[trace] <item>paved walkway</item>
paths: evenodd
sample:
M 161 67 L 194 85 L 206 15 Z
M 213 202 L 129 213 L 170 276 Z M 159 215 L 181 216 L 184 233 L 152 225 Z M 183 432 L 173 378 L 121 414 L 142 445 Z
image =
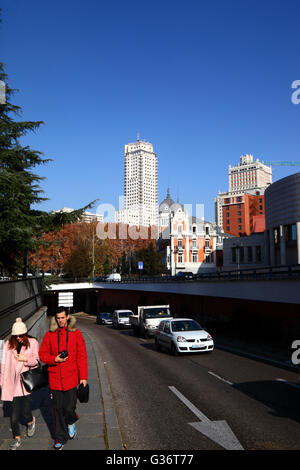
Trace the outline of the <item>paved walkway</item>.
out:
M 77 411 L 79 418 L 76 424 L 77 430 L 77 435 L 73 440 L 69 440 L 64 446 L 63 451 L 68 450 L 122 450 L 123 448 L 121 436 L 115 412 L 110 388 L 102 362 L 97 351 L 96 346 L 90 336 L 81 327 L 86 343 L 88 356 L 90 397 L 88 403 L 81 403 L 78 401 Z M 22 424 L 22 442 L 20 450 L 54 450 L 53 445 L 54 441 L 53 434 L 49 394 L 49 388 L 46 387 L 32 394 L 32 406 L 33 414 L 36 419 L 36 430 L 35 434 L 32 438 L 28 438 L 26 434 L 26 426 Z M 0 450 L 9 450 L 9 443 L 13 441 L 10 429 L 10 422 L 9 415 L 10 411 L 9 402 L 0 402 Z

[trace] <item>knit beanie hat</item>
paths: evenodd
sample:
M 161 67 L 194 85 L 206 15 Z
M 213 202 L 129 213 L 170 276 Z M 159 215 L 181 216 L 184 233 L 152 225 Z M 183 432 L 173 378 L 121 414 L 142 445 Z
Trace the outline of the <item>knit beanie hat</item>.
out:
M 15 336 L 22 335 L 27 333 L 27 328 L 25 324 L 25 323 L 22 322 L 22 318 L 18 317 L 20 318 L 16 318 L 16 322 L 13 324 L 12 331 L 12 335 Z

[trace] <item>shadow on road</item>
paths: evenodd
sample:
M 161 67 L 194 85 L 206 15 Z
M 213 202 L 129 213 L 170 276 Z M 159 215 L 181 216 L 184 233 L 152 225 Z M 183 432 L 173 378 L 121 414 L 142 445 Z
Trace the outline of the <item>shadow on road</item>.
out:
M 52 438 L 54 438 L 52 422 L 51 409 L 49 394 L 49 386 L 42 388 L 39 390 L 32 393 L 31 402 L 31 411 L 40 410 L 41 415 L 48 428 L 50 434 Z M 11 411 L 11 402 L 3 401 L 3 417 L 10 417 Z M 21 418 L 20 423 L 24 425 L 27 424 L 22 417 Z
M 284 418 L 288 418 L 298 422 L 300 422 L 300 409 L 299 405 L 300 389 L 279 381 L 259 381 L 255 382 L 249 382 L 234 384 L 232 387 L 269 407 L 274 410 L 269 413 L 275 417 Z

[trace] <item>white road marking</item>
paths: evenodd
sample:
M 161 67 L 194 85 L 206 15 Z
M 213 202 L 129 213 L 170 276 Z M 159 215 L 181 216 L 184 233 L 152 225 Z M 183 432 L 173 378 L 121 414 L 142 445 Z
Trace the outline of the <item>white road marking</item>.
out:
M 299 385 L 292 382 L 290 382 L 284 379 L 278 378 L 276 380 L 287 384 L 288 385 L 289 385 L 295 388 L 300 389 L 300 383 Z
M 209 374 L 226 383 L 230 385 L 232 385 L 234 384 L 229 381 L 219 376 L 213 372 L 212 371 L 208 371 Z
M 187 423 L 197 430 L 224 448 L 228 450 L 243 450 L 243 448 L 225 420 L 212 421 L 208 418 L 199 410 L 183 395 L 173 386 L 167 387 L 195 414 L 200 421 L 193 423 Z

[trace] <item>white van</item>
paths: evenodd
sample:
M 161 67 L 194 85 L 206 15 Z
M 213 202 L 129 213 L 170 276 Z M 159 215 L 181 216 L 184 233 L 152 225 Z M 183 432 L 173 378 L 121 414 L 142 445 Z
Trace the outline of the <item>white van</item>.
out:
M 133 312 L 129 310 L 115 310 L 113 313 L 113 327 L 116 328 L 120 328 L 131 327 L 131 324 L 129 320 L 129 316 L 133 315 Z
M 120 282 L 121 280 L 121 275 L 118 273 L 112 273 L 114 274 L 110 274 L 106 279 L 107 282 Z

